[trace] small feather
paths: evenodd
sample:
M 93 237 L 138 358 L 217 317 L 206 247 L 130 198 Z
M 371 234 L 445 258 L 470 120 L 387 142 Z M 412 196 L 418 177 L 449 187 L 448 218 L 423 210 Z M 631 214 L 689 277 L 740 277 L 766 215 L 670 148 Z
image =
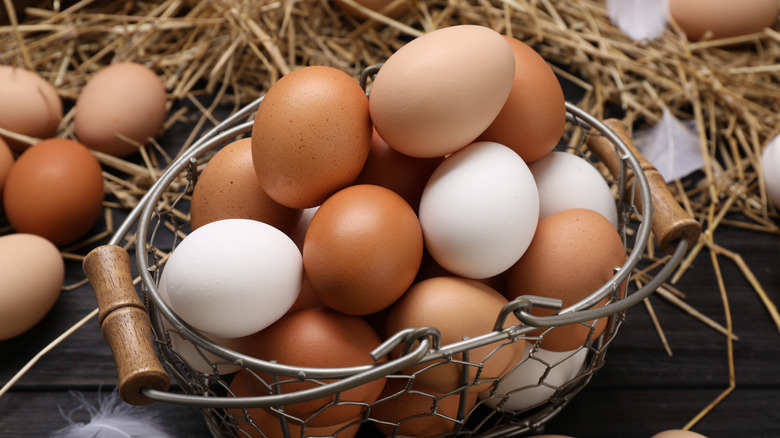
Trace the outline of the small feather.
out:
M 638 149 L 650 163 L 654 165 L 668 183 L 686 176 L 704 166 L 701 150 L 699 137 L 694 123 L 685 123 L 673 115 L 668 109 L 664 109 L 661 119 L 653 126 L 642 132 L 637 132 L 634 137 L 634 142 Z
M 656 39 L 662 36 L 668 22 L 668 0 L 607 0 L 606 4 L 610 18 L 612 23 L 628 36 L 636 41 L 644 41 Z
M 98 393 L 96 406 L 89 402 L 84 395 L 78 392 L 71 391 L 71 395 L 79 401 L 79 405 L 67 414 L 61 412 L 70 425 L 52 433 L 49 438 L 119 438 L 138 437 L 161 438 L 174 438 L 164 430 L 161 421 L 156 411 L 127 404 L 120 399 L 116 390 L 106 395 Z M 74 413 L 80 410 L 86 410 L 90 418 L 88 423 L 75 422 L 72 418 Z

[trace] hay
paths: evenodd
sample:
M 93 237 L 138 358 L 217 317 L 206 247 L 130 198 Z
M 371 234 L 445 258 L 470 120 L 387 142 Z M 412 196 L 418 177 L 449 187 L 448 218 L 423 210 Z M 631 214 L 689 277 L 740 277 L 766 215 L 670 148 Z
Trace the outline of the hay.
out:
M 667 107 L 679 118 L 694 120 L 699 130 L 704 165 L 700 177 L 675 182 L 669 186 L 683 206 L 702 223 L 705 233 L 670 283 L 674 283 L 701 250 L 707 248 L 713 256 L 726 256 L 739 266 L 780 327 L 780 317 L 742 258 L 715 243 L 714 232 L 718 226 L 739 227 L 779 235 L 776 210 L 768 201 L 761 179 L 760 153 L 765 144 L 780 133 L 780 34 L 777 27 L 735 39 L 689 43 L 673 23 L 662 38 L 642 44 L 632 41 L 611 24 L 601 0 L 572 0 L 565 2 L 546 0 L 509 1 L 465 0 L 396 1 L 390 6 L 406 8 L 397 18 L 370 12 L 367 20 L 356 20 L 327 0 L 272 1 L 250 0 L 93 1 L 47 2 L 47 6 L 29 7 L 36 2 L 3 0 L 5 26 L 0 27 L 0 64 L 21 66 L 38 72 L 54 85 L 65 102 L 72 104 L 89 77 L 101 68 L 115 61 L 138 61 L 155 69 L 167 87 L 171 109 L 177 102 L 195 103 L 196 113 L 183 109 L 170 113 L 166 126 L 195 121 L 196 128 L 182 146 L 187 148 L 200 128 L 215 123 L 214 108 L 226 105 L 235 110 L 258 97 L 285 73 L 305 65 L 330 65 L 357 77 L 365 67 L 383 61 L 412 38 L 435 29 L 456 24 L 480 24 L 519 38 L 538 50 L 559 75 L 581 88 L 582 98 L 576 104 L 602 119 L 617 109 L 630 130 L 653 124 Z M 126 182 L 106 173 L 106 186 L 118 199 L 106 208 L 131 208 L 170 160 L 158 145 L 143 147 L 141 164 L 100 157 L 103 164 L 131 175 Z M 58 135 L 72 137 L 72 111 L 65 116 Z M 199 101 L 203 96 L 215 97 L 206 107 Z

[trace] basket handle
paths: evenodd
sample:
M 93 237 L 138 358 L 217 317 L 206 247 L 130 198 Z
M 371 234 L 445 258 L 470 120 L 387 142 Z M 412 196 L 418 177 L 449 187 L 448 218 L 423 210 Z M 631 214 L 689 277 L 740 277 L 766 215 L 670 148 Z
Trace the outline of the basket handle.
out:
M 639 161 L 648 181 L 652 197 L 653 209 L 652 225 L 651 229 L 660 249 L 667 254 L 672 254 L 677 247 L 678 242 L 682 239 L 687 239 L 689 249 L 695 244 L 701 233 L 701 225 L 682 208 L 673 195 L 668 189 L 667 184 L 660 172 L 640 153 L 631 140 L 623 123 L 616 119 L 606 119 L 603 123 L 613 131 L 629 148 Z M 607 138 L 592 129 L 594 135 L 587 135 L 587 145 L 589 149 L 607 168 L 613 177 L 618 177 L 620 166 L 614 144 Z M 629 169 L 626 176 L 626 186 L 628 193 L 633 186 L 634 176 L 633 171 Z M 642 212 L 641 199 L 637 199 L 637 208 Z
M 137 293 L 132 279 L 130 257 L 126 250 L 116 245 L 103 245 L 92 250 L 83 261 L 83 269 L 93 287 L 97 298 L 99 310 L 99 323 L 103 336 L 111 349 L 117 368 L 119 385 L 118 392 L 124 401 L 133 405 L 146 405 L 153 401 L 143 395 L 142 389 L 146 388 L 167 391 L 170 385 L 170 379 L 161 364 L 152 343 L 151 322 L 145 307 Z

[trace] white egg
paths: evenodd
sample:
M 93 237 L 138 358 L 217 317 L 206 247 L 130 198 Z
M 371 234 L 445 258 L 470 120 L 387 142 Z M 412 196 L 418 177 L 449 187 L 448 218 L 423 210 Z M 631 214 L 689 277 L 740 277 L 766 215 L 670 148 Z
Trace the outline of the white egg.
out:
M 180 318 L 196 329 L 210 335 L 223 338 L 233 338 L 245 336 L 261 330 L 281 318 L 297 299 L 303 280 L 302 256 L 297 246 L 287 235 L 270 225 L 257 221 L 245 219 L 226 219 L 207 224 L 195 230 L 176 247 L 166 265 L 166 289 L 171 308 Z
M 534 407 L 548 401 L 560 387 L 578 376 L 581 371 L 588 353 L 587 349 L 565 352 L 556 352 L 538 349 L 529 357 L 534 345 L 529 342 L 526 346 L 524 361 L 502 378 L 495 390 L 493 397 L 489 398 L 491 391 L 485 391 L 480 394 L 487 406 L 504 411 L 519 411 Z
M 608 219 L 617 229 L 618 223 L 618 218 L 616 205 L 614 197 L 605 179 L 591 164 L 581 157 L 563 151 L 553 151 L 545 157 L 530 164 L 529 168 L 534 176 L 539 194 L 540 211 L 539 220 L 559 211 L 572 208 L 585 208 L 596 211 Z
M 762 165 L 764 182 L 769 200 L 778 208 L 780 208 L 780 135 L 769 142 L 762 153 L 761 161 Z
M 436 168 L 426 185 L 420 202 L 419 215 L 426 247 L 436 262 L 451 273 L 473 279 L 482 279 L 496 275 L 511 267 L 526 251 L 534 235 L 539 215 L 539 197 L 534 179 L 528 167 L 518 154 L 505 146 L 494 142 L 475 142 L 448 157 Z
M 166 332 L 170 345 L 171 350 L 184 362 L 194 370 L 207 375 L 213 375 L 215 371 L 223 375 L 238 371 L 240 367 L 198 346 L 183 336 L 180 332 L 176 330 L 171 322 L 163 317 L 162 322 L 163 328 Z M 246 337 L 226 339 L 203 335 L 208 339 L 221 346 L 236 351 L 246 350 L 250 338 Z M 166 272 L 164 268 L 157 289 L 162 298 L 170 307 L 170 301 L 167 293 Z

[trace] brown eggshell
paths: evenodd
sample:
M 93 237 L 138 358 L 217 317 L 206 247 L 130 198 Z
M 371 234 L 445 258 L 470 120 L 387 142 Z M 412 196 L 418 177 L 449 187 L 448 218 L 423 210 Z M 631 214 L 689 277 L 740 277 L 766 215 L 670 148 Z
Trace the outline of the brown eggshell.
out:
M 294 208 L 307 208 L 319 205 L 331 194 L 353 182 L 360 172 L 369 153 L 372 129 L 365 92 L 351 76 L 335 68 L 323 66 L 309 66 L 290 72 L 271 86 L 259 107 L 254 121 L 252 138 L 253 164 L 260 184 L 271 198 L 284 205 Z
M 143 145 L 160 132 L 166 117 L 166 91 L 161 80 L 154 71 L 142 64 L 131 62 L 120 62 L 104 67 L 92 76 L 80 92 L 75 104 L 74 125 L 76 134 L 80 142 L 95 150 L 119 157 L 128 156 L 138 151 L 138 144 Z
M 36 234 L 48 239 L 58 246 L 72 243 L 86 234 L 101 215 L 104 192 L 102 172 L 99 162 L 84 145 L 67 139 L 54 138 L 44 140 L 32 146 L 20 155 L 12 167 L 6 180 L 3 195 L 4 208 L 9 221 L 17 232 Z
M 0 105 L 0 127 L 12 132 L 40 139 L 54 136 L 63 116 L 63 109 L 62 102 L 55 88 L 37 73 L 21 68 L 2 65 L 0 69 L 0 96 L 2 96 L 2 105 Z M 14 153 L 20 153 L 27 148 L 29 144 L 7 137 L 2 137 Z
M 251 138 L 243 138 L 225 146 L 211 158 L 199 176 L 193 192 L 190 210 L 192 230 L 194 230 L 205 224 L 223 219 L 233 218 L 252 219 L 269 224 L 288 234 L 292 231 L 302 214 L 302 210 L 286 207 L 271 199 L 263 190 L 257 180 L 252 161 Z
M 457 393 L 446 395 L 438 393 L 429 393 L 420 390 L 412 383 L 411 392 L 404 392 L 408 384 L 408 379 L 398 378 L 389 378 L 379 398 L 379 402 L 372 407 L 371 418 L 377 420 L 374 424 L 379 431 L 388 436 L 394 433 L 399 436 L 436 436 L 448 434 L 452 432 L 456 423 L 461 394 Z M 468 393 L 466 401 L 464 416 L 475 406 L 477 399 L 477 393 Z
M 561 85 L 552 70 L 543 58 L 532 48 L 525 43 L 513 37 L 504 36 L 511 46 L 515 61 L 515 74 L 511 92 L 505 104 L 490 126 L 478 137 L 479 141 L 493 141 L 509 147 L 519 154 L 527 164 L 544 157 L 551 152 L 561 138 L 564 129 L 566 116 L 565 101 Z
M 423 250 L 423 235 L 417 216 L 406 201 L 391 190 L 375 185 L 357 185 L 345 188 L 327 199 L 314 214 L 306 234 L 303 247 L 303 260 L 305 273 L 313 288 L 321 299 L 329 306 L 340 312 L 353 315 L 364 315 L 376 312 L 395 302 L 411 285 L 419 269 Z
M 287 314 L 275 323 L 254 335 L 248 354 L 266 361 L 274 360 L 281 364 L 302 367 L 329 368 L 348 367 L 375 364 L 369 353 L 381 343 L 379 337 L 370 325 L 359 317 L 341 314 L 329 308 L 310 308 Z M 285 406 L 285 412 L 300 419 L 307 419 L 310 426 L 327 426 L 342 423 L 362 414 L 365 406 L 358 404 L 331 405 L 321 412 L 317 412 L 335 400 L 335 395 L 306 402 Z M 371 403 L 376 400 L 385 384 L 385 378 L 381 378 L 340 393 L 339 401 L 347 402 Z M 295 378 L 280 376 L 280 390 L 283 394 L 320 386 L 313 382 L 302 382 Z M 267 394 L 267 388 L 256 380 L 247 381 L 249 392 L 257 394 Z M 273 381 L 270 375 L 259 373 L 267 383 Z M 320 379 L 326 383 L 333 380 Z
M 371 144 L 371 149 L 365 164 L 354 184 L 372 184 L 382 186 L 394 191 L 403 197 L 416 212 L 418 210 L 421 196 L 427 182 L 432 173 L 445 157 L 425 158 L 418 158 L 409 156 L 396 151 L 389 146 L 374 129 Z
M 246 436 L 253 438 L 285 438 L 279 417 L 261 408 L 247 408 L 246 413 L 241 409 L 229 409 L 228 413 L 232 415 L 242 432 L 237 435 Z M 305 431 L 306 436 L 330 436 L 338 433 L 338 437 L 353 438 L 360 428 L 359 417 L 344 423 L 331 426 L 316 427 L 307 425 Z M 265 394 L 252 394 L 247 387 L 245 379 L 253 379 L 247 370 L 240 370 L 231 382 L 229 388 L 232 394 L 237 397 L 246 397 Z M 290 419 L 287 423 L 288 431 L 290 437 L 301 436 L 301 425 Z M 246 414 L 251 418 L 252 424 L 247 421 Z
M 690 41 L 699 41 L 710 31 L 712 39 L 735 37 L 760 32 L 765 28 L 774 26 L 778 19 L 778 10 L 779 6 L 777 0 L 749 0 L 740 2 L 732 0 L 669 0 L 669 13 L 672 18 L 685 34 Z
M 579 208 L 558 211 L 539 222 L 533 241 L 521 259 L 509 270 L 505 295 L 511 300 L 521 295 L 534 295 L 561 299 L 564 308 L 575 304 L 594 292 L 612 278 L 615 268 L 622 266 L 626 259 L 625 250 L 620 236 L 609 220 L 592 210 Z M 570 351 L 582 346 L 589 337 L 592 341 L 604 331 L 607 320 L 603 318 L 596 321 L 592 336 L 590 327 L 582 324 L 575 324 L 559 327 L 545 334 L 541 347 L 551 351 Z M 552 314 L 557 310 L 537 308 L 533 310 L 533 315 L 542 316 Z M 606 298 L 598 306 L 606 305 Z
M 652 436 L 651 438 L 708 438 L 703 435 L 692 431 L 674 429 L 660 432 Z
M 435 277 L 415 284 L 391 307 L 386 320 L 386 333 L 395 333 L 403 329 L 430 326 L 436 327 L 441 333 L 441 344 L 445 345 L 460 341 L 467 337 L 473 337 L 491 332 L 500 311 L 508 302 L 500 293 L 479 281 L 456 277 Z M 493 383 L 487 380 L 499 377 L 521 359 L 524 352 L 524 340 L 519 340 L 511 344 L 502 346 L 500 342 L 469 350 L 469 362 L 477 364 L 483 361 L 483 367 L 478 382 L 474 382 L 477 376 L 477 366 L 469 366 L 469 378 L 472 383 L 479 383 L 468 388 L 469 392 L 477 392 L 488 388 Z M 449 363 L 435 366 L 418 374 L 415 381 L 422 388 L 441 393 L 448 393 L 461 387 L 462 367 L 461 363 Z M 404 370 L 404 374 L 410 374 L 431 366 L 431 362 L 414 366 Z M 516 325 L 518 321 L 513 315 L 509 315 L 504 327 Z M 400 348 L 392 352 L 391 357 L 399 357 Z M 454 358 L 461 360 L 461 354 Z
M 12 152 L 10 148 L 2 138 L 0 138 L 0 199 L 1 201 L 3 188 L 7 177 L 14 162 L 14 157 Z

